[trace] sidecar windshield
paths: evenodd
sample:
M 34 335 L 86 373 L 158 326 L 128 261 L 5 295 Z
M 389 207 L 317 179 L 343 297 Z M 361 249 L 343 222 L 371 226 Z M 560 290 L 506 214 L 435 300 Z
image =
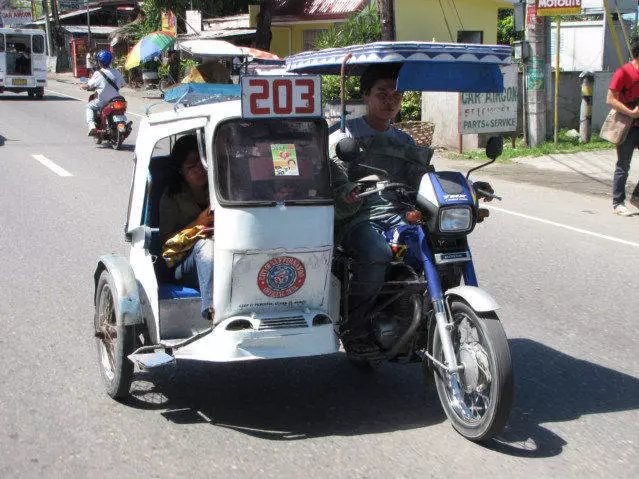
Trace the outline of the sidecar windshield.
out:
M 328 135 L 326 122 L 321 119 L 276 119 L 252 120 L 236 119 L 229 120 L 218 126 L 214 137 L 216 192 L 219 203 L 230 206 L 270 206 L 280 203 L 294 204 L 331 203 L 327 149 Z

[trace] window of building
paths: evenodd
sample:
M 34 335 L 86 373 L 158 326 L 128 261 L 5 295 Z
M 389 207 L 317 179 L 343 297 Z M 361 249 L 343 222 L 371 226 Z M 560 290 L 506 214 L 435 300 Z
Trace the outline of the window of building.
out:
M 314 50 L 314 45 L 316 38 L 320 33 L 328 31 L 328 29 L 308 29 L 303 31 L 303 51 Z
M 483 44 L 483 31 L 474 31 L 462 30 L 457 32 L 457 43 Z

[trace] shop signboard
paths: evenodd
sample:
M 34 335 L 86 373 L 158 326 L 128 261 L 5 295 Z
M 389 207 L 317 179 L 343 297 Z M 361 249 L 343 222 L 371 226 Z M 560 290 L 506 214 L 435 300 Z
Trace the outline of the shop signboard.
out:
M 509 65 L 502 68 L 504 83 L 504 90 L 500 93 L 460 93 L 460 134 L 467 134 L 507 132 L 517 131 L 518 80 L 517 65 Z
M 582 0 L 537 0 L 537 16 L 549 16 L 572 15 L 577 15 L 581 13 L 582 4 Z

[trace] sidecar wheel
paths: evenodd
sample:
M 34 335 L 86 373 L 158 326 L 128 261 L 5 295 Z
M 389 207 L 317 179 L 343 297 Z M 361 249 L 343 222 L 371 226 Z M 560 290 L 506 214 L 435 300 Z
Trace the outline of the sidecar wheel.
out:
M 117 325 L 116 320 L 116 305 L 115 301 L 117 294 L 111 274 L 105 270 L 100 276 L 96 293 L 94 324 L 99 365 L 102 378 L 108 395 L 114 399 L 121 399 L 128 396 L 133 376 L 134 366 L 127 356 L 134 351 L 135 343 L 135 330 L 133 326 Z
M 500 433 L 507 422 L 513 401 L 514 387 L 513 371 L 508 341 L 500 321 L 495 313 L 478 314 L 466 303 L 454 300 L 451 305 L 454 326 L 450 333 L 458 363 L 464 365 L 464 370 L 460 374 L 460 397 L 455 397 L 450 375 L 433 366 L 435 383 L 439 398 L 445 412 L 455 429 L 467 439 L 477 442 L 485 441 Z M 444 363 L 441 342 L 436 327 L 433 342 L 433 356 Z

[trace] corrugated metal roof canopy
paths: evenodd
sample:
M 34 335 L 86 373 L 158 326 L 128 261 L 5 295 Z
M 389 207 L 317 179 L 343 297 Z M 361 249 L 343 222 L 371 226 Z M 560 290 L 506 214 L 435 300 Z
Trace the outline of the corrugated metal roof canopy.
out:
M 277 16 L 288 15 L 298 15 L 319 16 L 326 15 L 347 14 L 360 9 L 364 4 L 368 3 L 368 0 L 276 0 L 273 14 Z

